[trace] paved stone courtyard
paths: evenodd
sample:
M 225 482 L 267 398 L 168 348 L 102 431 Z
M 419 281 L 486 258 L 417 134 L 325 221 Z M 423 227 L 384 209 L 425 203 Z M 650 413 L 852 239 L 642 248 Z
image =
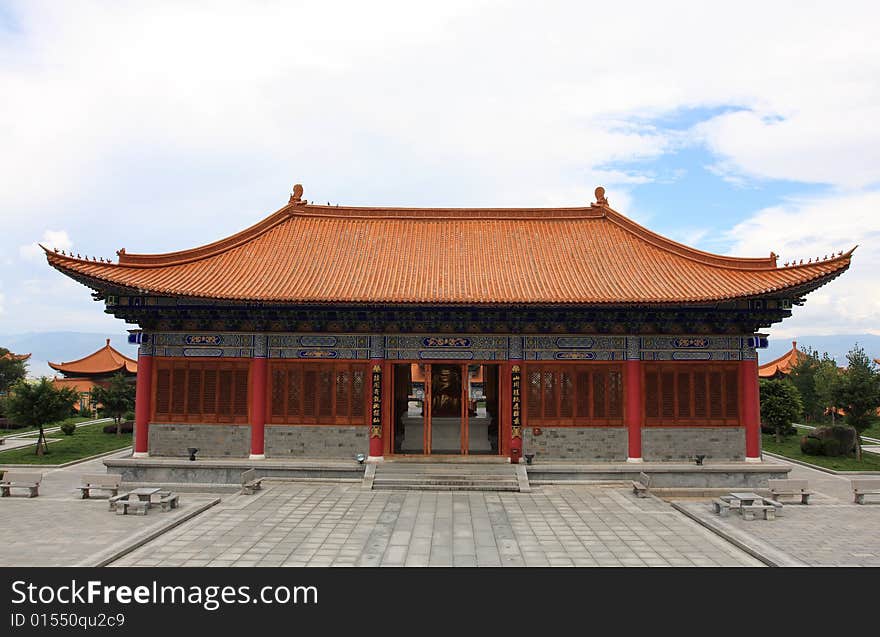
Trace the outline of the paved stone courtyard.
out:
M 850 479 L 793 464 L 790 477 L 808 479 L 814 495 L 809 506 L 789 504 L 775 521 L 722 518 L 709 512 L 706 499 L 679 500 L 672 505 L 655 498 L 636 499 L 626 486 L 553 485 L 534 487 L 532 493 L 478 492 L 368 491 L 358 483 L 266 482 L 266 489 L 251 497 L 230 493 L 181 493 L 181 508 L 173 512 L 152 511 L 148 516 L 117 516 L 107 511 L 106 499 L 79 500 L 76 490 L 80 474 L 104 471 L 102 459 L 64 468 L 41 468 L 44 477 L 39 498 L 0 498 L 0 511 L 5 539 L 0 545 L 0 566 L 64 566 L 101 564 L 120 554 L 110 565 L 163 566 L 645 566 L 762 566 L 752 553 L 784 566 L 880 566 L 880 500 L 873 498 L 864 507 L 851 503 Z M 219 499 L 219 504 L 178 525 L 184 517 Z M 770 463 L 785 462 L 766 457 Z
M 657 499 L 636 499 L 622 487 L 553 486 L 540 488 L 529 494 L 486 492 L 364 491 L 356 484 L 272 483 L 256 496 L 236 496 L 115 562 L 114 566 L 620 566 L 761 566 L 760 562 L 695 523 Z

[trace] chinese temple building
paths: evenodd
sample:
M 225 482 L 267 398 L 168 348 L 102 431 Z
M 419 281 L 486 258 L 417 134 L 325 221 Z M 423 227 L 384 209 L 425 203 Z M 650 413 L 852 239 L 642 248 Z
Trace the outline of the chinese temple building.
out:
M 288 204 L 248 229 L 205 246 L 167 254 L 132 254 L 120 249 L 118 262 L 79 258 L 46 249 L 49 264 L 92 290 L 107 312 L 141 328 L 132 335 L 139 343 L 135 457 L 185 456 L 190 446 L 207 458 L 351 458 L 359 452 L 376 459 L 398 456 L 497 456 L 517 463 L 525 452 L 543 460 L 590 462 L 676 461 L 700 454 L 720 460 L 760 460 L 757 348 L 767 346 L 761 330 L 788 317 L 809 292 L 831 281 L 849 268 L 852 251 L 804 264 L 780 266 L 774 254 L 763 258 L 737 258 L 701 252 L 653 233 L 613 210 L 599 187 L 593 205 L 569 208 L 472 209 L 352 207 L 308 204 L 297 184 Z
M 53 379 L 53 384 L 57 387 L 65 387 L 73 389 L 80 394 L 80 401 L 76 408 L 81 412 L 92 411 L 95 406 L 91 400 L 91 392 L 95 386 L 108 386 L 110 381 L 115 374 L 120 373 L 128 377 L 134 382 L 137 374 L 137 361 L 125 356 L 111 346 L 109 337 L 104 347 L 80 359 L 74 361 L 58 363 L 48 362 L 51 368 L 61 373 L 62 377 Z
M 758 377 L 764 379 L 780 379 L 788 377 L 794 367 L 807 358 L 807 354 L 801 351 L 797 347 L 797 341 L 792 341 L 792 348 L 782 356 L 758 367 Z

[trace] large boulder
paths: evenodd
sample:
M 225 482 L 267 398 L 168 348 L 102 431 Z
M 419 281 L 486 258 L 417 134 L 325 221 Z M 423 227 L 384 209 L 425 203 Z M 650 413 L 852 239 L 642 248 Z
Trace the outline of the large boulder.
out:
M 823 442 L 823 453 L 826 455 L 838 455 L 847 456 L 854 455 L 856 450 L 857 433 L 855 429 L 848 425 L 835 425 L 833 426 L 821 426 L 816 428 L 810 435 L 818 439 Z M 836 440 L 838 444 L 824 444 L 827 440 Z

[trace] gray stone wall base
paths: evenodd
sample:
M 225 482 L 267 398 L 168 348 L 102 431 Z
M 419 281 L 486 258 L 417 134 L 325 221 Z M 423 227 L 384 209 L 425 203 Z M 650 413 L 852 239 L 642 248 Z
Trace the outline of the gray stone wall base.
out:
M 267 425 L 265 432 L 265 453 L 267 458 L 314 458 L 351 459 L 358 453 L 369 453 L 369 426 L 291 425 L 292 426 Z
M 743 459 L 745 455 L 745 429 L 741 427 L 646 427 L 642 429 L 642 456 L 645 461 L 675 461 L 690 460 L 697 454 L 705 455 L 707 460 L 726 461 Z
M 247 458 L 249 454 L 251 429 L 249 425 L 205 424 L 149 424 L 149 453 L 151 457 L 188 457 L 188 447 L 200 449 L 196 457 L 218 457 Z
M 628 435 L 626 427 L 541 427 L 541 435 L 535 435 L 531 427 L 524 427 L 523 432 L 523 454 L 534 453 L 537 460 L 576 460 L 580 462 L 606 462 L 627 460 Z

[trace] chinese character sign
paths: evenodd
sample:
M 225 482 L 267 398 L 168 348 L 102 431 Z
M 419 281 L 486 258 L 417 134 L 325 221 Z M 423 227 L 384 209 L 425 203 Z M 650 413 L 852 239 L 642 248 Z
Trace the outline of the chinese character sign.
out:
M 512 388 L 512 438 L 521 438 L 521 367 L 515 364 L 512 368 L 511 386 Z
M 381 393 L 382 377 L 381 366 L 375 364 L 372 371 L 371 425 L 370 438 L 382 438 L 381 406 Z

